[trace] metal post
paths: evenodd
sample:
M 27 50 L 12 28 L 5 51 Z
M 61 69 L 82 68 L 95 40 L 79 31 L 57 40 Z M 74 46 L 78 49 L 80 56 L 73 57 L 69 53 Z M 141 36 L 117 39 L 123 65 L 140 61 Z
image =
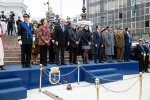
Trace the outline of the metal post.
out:
M 78 85 L 80 85 L 80 62 L 78 62 Z
M 42 70 L 43 65 L 41 63 L 40 65 L 40 79 L 39 88 L 39 92 L 42 92 L 42 72 L 43 68 Z
M 95 80 L 95 85 L 97 93 L 97 99 L 95 100 L 99 100 L 99 91 L 100 81 L 97 77 Z
M 142 72 L 140 72 L 139 77 L 139 87 L 140 85 L 139 92 L 139 100 L 142 100 L 142 81 L 143 77 L 142 76 Z

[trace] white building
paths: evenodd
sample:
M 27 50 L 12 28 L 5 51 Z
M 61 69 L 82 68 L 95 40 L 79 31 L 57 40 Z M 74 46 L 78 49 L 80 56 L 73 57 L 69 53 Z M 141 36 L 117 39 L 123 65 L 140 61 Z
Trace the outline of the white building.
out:
M 23 17 L 22 16 L 22 12 L 26 10 L 27 8 L 28 7 L 24 4 L 24 0 L 0 0 L 0 12 L 3 11 L 4 11 L 6 16 L 9 17 L 10 15 L 10 11 L 13 11 L 15 14 L 15 21 L 18 17 L 19 16 Z

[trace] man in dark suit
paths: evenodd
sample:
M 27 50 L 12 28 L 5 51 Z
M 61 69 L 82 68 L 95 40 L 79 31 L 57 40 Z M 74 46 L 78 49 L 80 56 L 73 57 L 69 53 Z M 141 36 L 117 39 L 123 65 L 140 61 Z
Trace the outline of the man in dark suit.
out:
M 130 30 L 131 32 L 131 30 L 128 26 L 125 30 L 124 36 L 125 42 L 125 46 L 124 59 L 125 61 L 129 61 L 130 49 L 132 42 Z
M 33 33 L 33 26 L 30 22 L 29 24 L 29 18 L 30 18 L 29 14 L 25 13 L 23 16 L 24 18 L 24 22 L 22 22 L 18 31 L 18 42 L 20 46 L 21 44 L 21 63 L 23 68 L 30 67 L 31 67 L 30 64 L 31 56 L 32 42 L 36 41 L 35 40 L 35 38 L 32 33 Z
M 67 37 L 66 39 L 67 31 L 68 31 L 66 25 L 65 24 L 65 20 L 64 19 L 60 19 L 60 24 L 56 26 L 55 26 L 54 30 L 55 38 L 54 36 L 56 51 L 56 64 L 60 66 L 61 65 L 66 65 L 64 62 L 64 51 L 66 44 L 67 40 L 66 42 Z M 61 57 L 61 61 L 59 58 L 59 54 Z
M 78 30 L 77 29 L 76 23 L 72 22 L 74 23 L 71 23 L 71 30 L 70 28 L 68 32 L 69 38 L 69 42 L 70 46 L 69 44 L 70 48 L 70 52 L 69 63 L 72 64 L 77 64 L 77 54 L 79 43 L 81 39 L 81 36 Z
M 96 30 L 93 34 L 93 39 L 94 53 L 94 63 L 98 63 L 97 61 L 98 59 L 99 63 L 102 63 L 101 58 L 101 54 L 102 40 L 102 35 L 100 31 L 101 29 L 100 25 L 97 25 L 96 28 Z

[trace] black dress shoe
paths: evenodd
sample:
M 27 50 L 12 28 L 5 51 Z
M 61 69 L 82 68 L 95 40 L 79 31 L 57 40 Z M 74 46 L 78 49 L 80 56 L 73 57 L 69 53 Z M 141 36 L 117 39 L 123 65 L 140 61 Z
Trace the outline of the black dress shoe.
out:
M 5 66 L 4 65 L 0 66 L 1 70 L 7 70 L 3 67 Z
M 44 64 L 42 65 L 46 67 L 47 65 L 48 64 Z
M 28 64 L 24 67 L 29 68 L 30 68 L 32 67 Z
M 26 65 L 22 65 L 22 68 L 26 68 Z
M 94 63 L 97 64 L 99 63 L 95 60 Z
M 99 61 L 99 63 L 105 63 L 103 61 Z
M 73 64 L 79 64 L 77 62 L 73 62 Z
M 61 64 L 60 63 L 56 63 L 57 66 L 61 66 Z
M 62 65 L 66 65 L 68 64 L 62 63 L 60 64 Z

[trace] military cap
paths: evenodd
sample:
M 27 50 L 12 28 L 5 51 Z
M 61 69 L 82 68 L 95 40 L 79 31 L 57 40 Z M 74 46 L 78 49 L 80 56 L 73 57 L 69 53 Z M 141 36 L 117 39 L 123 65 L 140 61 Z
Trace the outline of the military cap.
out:
M 23 17 L 27 17 L 30 18 L 30 15 L 26 13 L 25 14 L 24 12 Z

